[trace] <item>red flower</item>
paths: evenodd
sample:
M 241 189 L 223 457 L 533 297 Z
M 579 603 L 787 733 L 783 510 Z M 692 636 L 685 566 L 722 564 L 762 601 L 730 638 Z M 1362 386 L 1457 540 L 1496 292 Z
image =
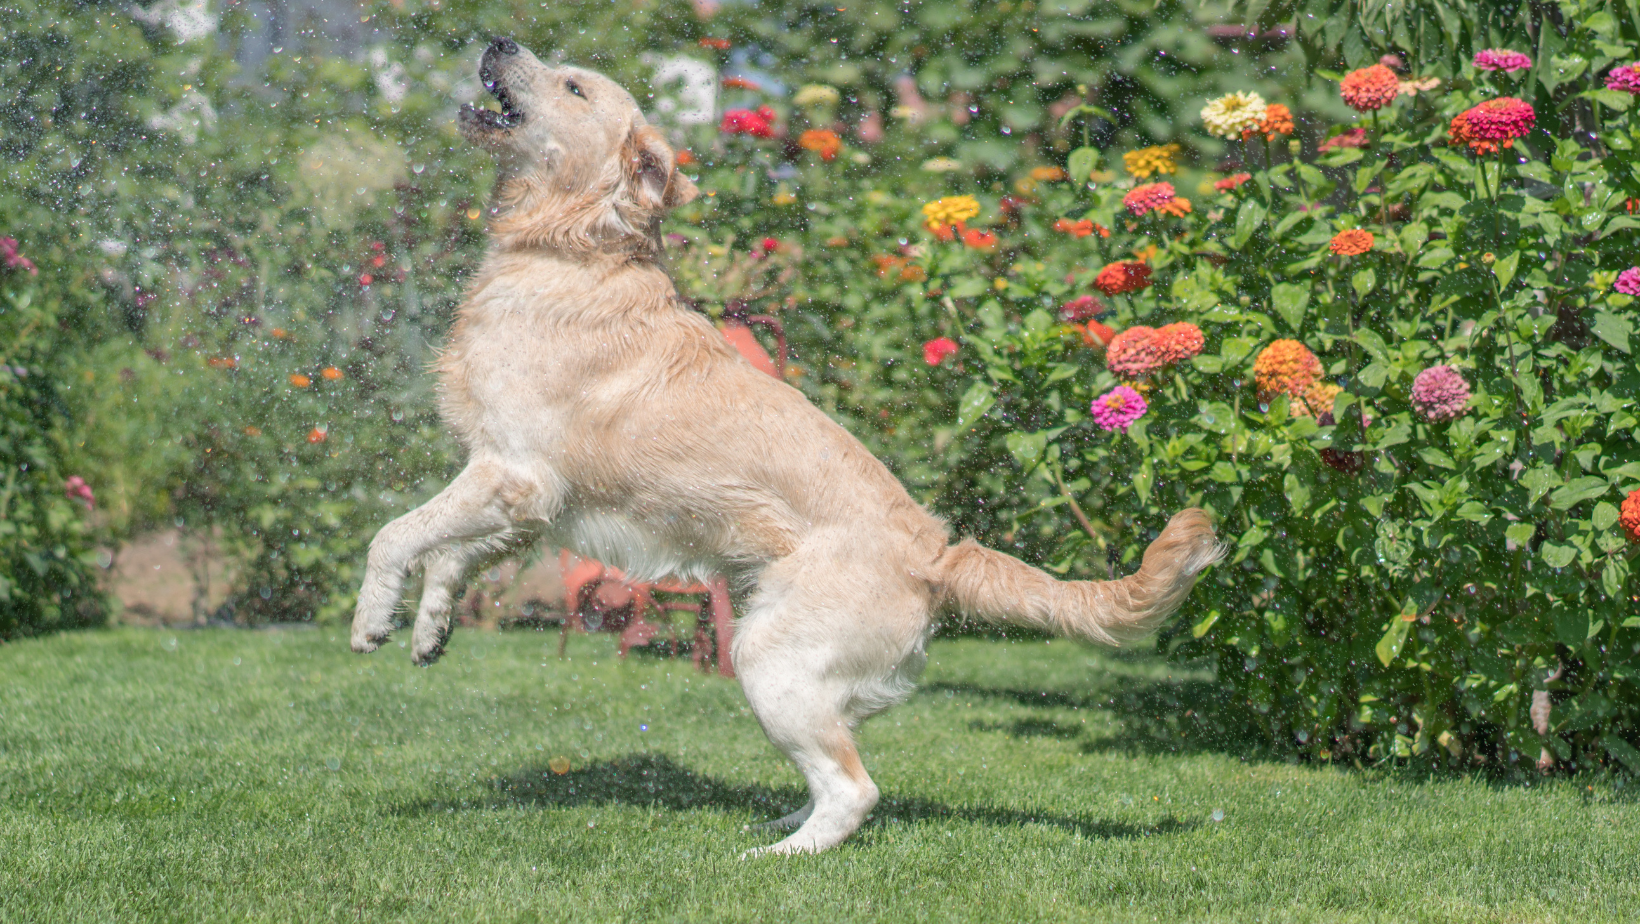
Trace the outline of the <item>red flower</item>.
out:
M 1093 283 L 1096 288 L 1108 295 L 1116 295 L 1145 288 L 1150 285 L 1151 269 L 1143 263 L 1136 261 L 1121 261 L 1107 265 L 1101 270 Z
M 696 158 L 688 149 L 679 149 L 675 155 L 675 165 L 680 167 L 691 165 L 697 162 Z
M 373 276 L 369 273 L 363 273 L 358 278 L 359 283 L 361 286 L 368 287 L 373 283 Z
M 959 346 L 953 339 L 941 337 L 927 341 L 924 345 L 923 350 L 925 363 L 930 366 L 939 366 L 945 358 L 958 352 Z
M 1530 133 L 1535 123 L 1535 111 L 1531 105 L 1517 98 L 1503 97 L 1481 103 L 1463 113 L 1468 134 L 1475 140 L 1490 142 L 1505 142 L 1524 137 Z
M 1083 295 L 1062 304 L 1059 314 L 1060 318 L 1065 321 L 1075 323 L 1084 322 L 1102 313 L 1106 310 L 1105 306 L 1091 295 Z
M 1323 153 L 1335 149 L 1359 148 L 1367 146 L 1366 130 L 1362 128 L 1355 128 L 1343 132 L 1325 140 L 1318 146 L 1318 152 Z
M 1250 173 L 1240 172 L 1213 182 L 1215 190 L 1223 192 L 1235 189 L 1252 178 Z
M 962 240 L 966 246 L 983 251 L 990 251 L 996 248 L 998 241 L 994 234 L 978 229 L 967 229 L 962 232 Z
M 1393 70 L 1381 64 L 1353 71 L 1344 77 L 1340 86 L 1340 91 L 1345 103 L 1360 112 L 1374 111 L 1389 106 L 1400 94 L 1400 82 Z
M 313 444 L 323 443 L 327 438 L 327 431 L 319 427 L 315 427 L 311 429 L 306 438 L 308 443 Z
M 782 247 L 781 243 L 778 239 L 771 237 L 765 237 L 759 243 L 758 250 L 763 253 L 770 253 L 779 251 Z
M 1096 232 L 1103 238 L 1109 237 L 1110 230 L 1087 219 L 1073 221 L 1067 218 L 1060 218 L 1053 226 L 1054 230 L 1069 234 L 1078 239 L 1089 236 Z
M 775 135 L 774 122 L 776 115 L 773 109 L 765 105 L 754 110 L 744 109 L 732 109 L 725 112 L 719 129 L 726 134 L 746 134 L 758 138 L 770 138 Z
M 722 51 L 727 51 L 731 46 L 730 40 L 721 38 L 704 37 L 698 40 L 699 47 Z
M 1099 321 L 1090 319 L 1082 329 L 1083 344 L 1096 349 L 1104 349 L 1112 342 L 1117 335 L 1113 329 Z

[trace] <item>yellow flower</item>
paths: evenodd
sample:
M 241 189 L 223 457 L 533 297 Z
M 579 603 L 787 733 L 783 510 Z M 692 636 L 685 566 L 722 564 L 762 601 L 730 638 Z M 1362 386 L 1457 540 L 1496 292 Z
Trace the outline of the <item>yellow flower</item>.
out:
M 1239 138 L 1244 132 L 1256 130 L 1263 121 L 1267 110 L 1267 104 L 1257 93 L 1235 92 L 1209 102 L 1200 113 L 1205 128 L 1212 135 L 1227 138 Z
M 840 92 L 835 88 L 828 85 L 818 84 L 810 84 L 800 88 L 793 97 L 792 102 L 799 107 L 836 106 L 840 101 Z
M 1180 149 L 1180 144 L 1167 144 L 1148 147 L 1124 153 L 1123 160 L 1125 168 L 1129 174 L 1141 179 L 1150 177 L 1153 173 L 1170 174 L 1177 172 L 1175 158 Z
M 771 200 L 772 204 L 779 206 L 794 204 L 798 201 L 798 197 L 794 194 L 788 191 L 783 190 L 776 193 Z
M 973 196 L 963 195 L 947 197 L 925 204 L 922 210 L 930 225 L 950 225 L 966 221 L 975 217 L 980 213 L 980 205 Z

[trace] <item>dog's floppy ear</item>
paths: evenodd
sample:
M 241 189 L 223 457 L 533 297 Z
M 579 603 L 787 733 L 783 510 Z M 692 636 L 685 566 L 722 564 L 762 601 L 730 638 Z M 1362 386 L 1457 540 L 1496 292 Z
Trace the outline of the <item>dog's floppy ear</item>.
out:
M 649 125 L 639 125 L 634 128 L 625 146 L 624 155 L 634 197 L 638 205 L 648 210 L 658 212 L 672 209 L 692 201 L 699 193 L 694 183 L 676 169 L 674 153 L 659 131 Z

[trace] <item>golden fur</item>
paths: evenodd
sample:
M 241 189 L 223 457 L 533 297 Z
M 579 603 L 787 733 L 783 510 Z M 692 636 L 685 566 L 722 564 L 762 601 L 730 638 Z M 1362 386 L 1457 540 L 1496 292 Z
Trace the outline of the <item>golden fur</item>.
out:
M 865 447 L 792 388 L 756 370 L 735 352 L 706 318 L 682 305 L 659 259 L 658 224 L 668 210 L 694 197 L 695 187 L 673 167 L 673 154 L 622 88 L 587 70 L 549 67 L 507 40 L 496 40 L 485 53 L 480 75 L 503 103 L 504 115 L 464 109 L 461 122 L 467 138 L 496 152 L 501 166 L 489 221 L 492 247 L 460 311 L 439 366 L 444 416 L 471 455 L 464 471 L 434 500 L 383 528 L 373 542 L 353 628 L 355 650 L 373 651 L 390 633 L 405 578 L 418 564 L 426 571 L 411 653 L 420 664 L 436 660 L 448 634 L 450 608 L 466 574 L 485 559 L 542 541 L 604 560 L 641 579 L 729 574 L 743 590 L 732 655 L 746 695 L 770 739 L 793 759 L 810 783 L 810 804 L 771 825 L 798 829 L 766 851 L 828 850 L 857 828 L 878 797 L 853 744 L 852 726 L 907 696 L 921 667 L 923 646 L 939 611 L 950 610 L 1114 644 L 1143 639 L 1182 603 L 1198 574 L 1221 555 L 1207 517 L 1199 509 L 1179 512 L 1146 552 L 1139 572 L 1115 582 L 1066 582 L 968 540 L 952 547 L 945 524 L 921 508 Z

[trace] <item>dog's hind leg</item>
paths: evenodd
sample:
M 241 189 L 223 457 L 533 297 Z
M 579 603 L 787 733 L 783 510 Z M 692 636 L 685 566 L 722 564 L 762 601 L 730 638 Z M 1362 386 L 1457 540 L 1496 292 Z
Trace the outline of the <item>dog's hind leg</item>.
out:
M 524 501 L 527 491 L 499 467 L 474 461 L 438 495 L 421 507 L 389 523 L 372 540 L 353 622 L 351 643 L 355 652 L 375 651 L 387 638 L 394 626 L 393 613 L 399 602 L 406 573 L 413 563 L 441 546 L 496 534 L 510 526 L 509 511 Z
M 789 831 L 800 827 L 812 814 L 814 807 L 814 802 L 812 797 L 804 806 L 778 819 L 751 825 L 749 829 L 756 830 Z

